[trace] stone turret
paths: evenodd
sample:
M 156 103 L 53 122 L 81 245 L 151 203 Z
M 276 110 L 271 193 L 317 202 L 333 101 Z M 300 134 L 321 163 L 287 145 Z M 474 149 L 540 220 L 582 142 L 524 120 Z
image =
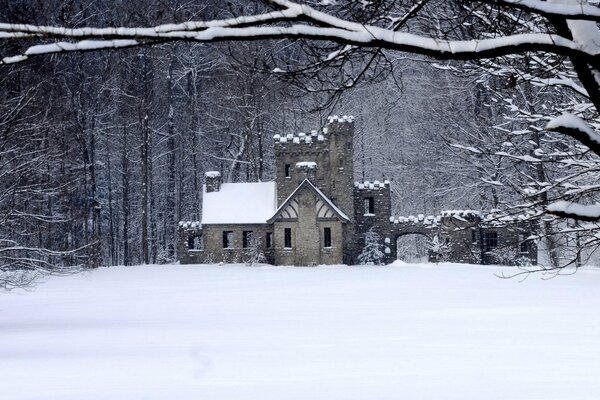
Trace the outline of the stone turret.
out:
M 218 192 L 220 189 L 222 181 L 221 174 L 217 171 L 207 171 L 205 174 L 206 193 L 214 192 Z
M 353 162 L 354 128 L 354 117 L 350 116 L 333 116 L 328 118 L 328 122 L 325 131 L 329 139 L 329 171 L 330 193 L 325 192 L 337 206 L 353 220 L 354 212 L 354 169 Z

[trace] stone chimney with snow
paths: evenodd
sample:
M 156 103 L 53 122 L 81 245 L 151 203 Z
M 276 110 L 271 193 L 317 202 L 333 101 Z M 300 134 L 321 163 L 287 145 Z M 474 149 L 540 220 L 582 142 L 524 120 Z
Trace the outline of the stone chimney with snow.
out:
M 222 180 L 220 172 L 216 171 L 207 171 L 205 174 L 205 180 L 206 192 L 208 193 L 213 192 L 217 192 L 219 191 L 221 186 Z
M 302 161 L 295 164 L 297 175 L 297 185 L 304 181 L 304 179 L 309 179 L 312 183 L 316 185 L 316 174 L 317 166 L 316 162 Z

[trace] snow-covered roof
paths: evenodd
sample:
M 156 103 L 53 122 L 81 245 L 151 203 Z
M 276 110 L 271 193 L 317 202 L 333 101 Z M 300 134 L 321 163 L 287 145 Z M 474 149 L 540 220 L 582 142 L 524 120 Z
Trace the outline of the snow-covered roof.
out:
M 205 189 L 203 195 L 202 220 L 202 225 L 213 224 L 260 224 L 264 223 L 273 215 L 276 210 L 276 186 L 275 182 L 266 182 L 262 183 L 226 183 L 222 184 L 219 191 L 207 193 Z

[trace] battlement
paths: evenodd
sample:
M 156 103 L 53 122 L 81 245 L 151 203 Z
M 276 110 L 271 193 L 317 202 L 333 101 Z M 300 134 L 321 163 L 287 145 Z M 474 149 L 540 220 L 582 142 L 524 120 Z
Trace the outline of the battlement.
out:
M 481 212 L 474 210 L 444 210 L 438 215 L 432 215 L 426 216 L 422 214 L 415 216 L 411 215 L 407 216 L 390 217 L 390 222 L 394 224 L 404 224 L 423 225 L 426 227 L 437 227 L 445 221 L 464 222 L 469 223 L 478 222 L 481 218 Z
M 327 119 L 328 123 L 330 124 L 334 123 L 345 124 L 347 123 L 350 124 L 354 123 L 354 117 L 352 116 L 347 116 L 345 115 L 340 117 L 336 115 L 332 116 L 329 116 Z
M 368 181 L 361 182 L 355 181 L 354 184 L 354 188 L 360 190 L 372 190 L 389 189 L 390 187 L 390 183 L 387 179 L 382 182 L 381 182 L 377 180 L 372 182 Z
M 180 229 L 201 229 L 202 227 L 202 225 L 200 221 L 180 221 L 178 225 Z
M 288 143 L 295 144 L 311 144 L 314 142 L 320 142 L 328 140 L 325 132 L 319 133 L 316 129 L 310 132 L 312 133 L 307 134 L 303 132 L 300 132 L 296 134 L 279 135 L 279 134 L 274 135 L 273 138 L 275 141 L 275 145 Z
M 327 135 L 325 133 L 314 130 L 309 134 L 302 132 L 295 134 L 281 135 L 277 134 L 273 136 L 274 142 L 274 149 L 276 153 L 320 153 L 329 151 L 329 143 Z
M 432 215 L 428 216 L 424 216 L 423 214 L 418 214 L 416 217 L 412 215 L 407 217 L 403 216 L 394 217 L 390 217 L 390 222 L 394 224 L 404 224 L 423 225 L 430 228 L 437 227 L 441 223 L 442 217 L 440 216 L 434 216 Z

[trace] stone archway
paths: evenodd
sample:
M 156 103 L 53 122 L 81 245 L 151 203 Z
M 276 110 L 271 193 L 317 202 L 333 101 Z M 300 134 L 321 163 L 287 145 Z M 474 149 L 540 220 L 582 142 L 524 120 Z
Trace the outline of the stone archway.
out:
M 425 263 L 429 262 L 430 258 L 429 244 L 431 239 L 430 236 L 422 232 L 414 231 L 416 232 L 408 232 L 397 235 L 395 240 L 396 248 L 396 259 L 412 264 L 417 263 Z

